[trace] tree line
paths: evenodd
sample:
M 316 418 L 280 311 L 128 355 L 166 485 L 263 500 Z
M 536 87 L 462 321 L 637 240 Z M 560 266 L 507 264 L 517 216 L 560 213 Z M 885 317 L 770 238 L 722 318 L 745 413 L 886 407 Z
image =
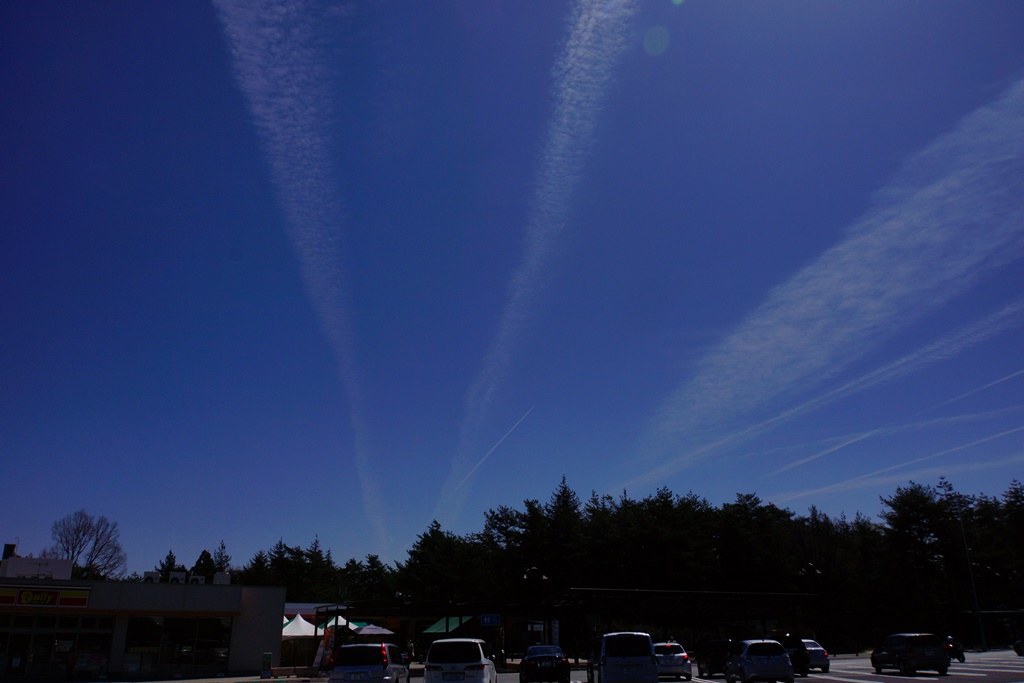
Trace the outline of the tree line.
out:
M 803 516 L 746 493 L 718 507 L 692 492 L 681 496 L 664 487 L 643 499 L 595 494 L 583 501 L 562 479 L 547 501 L 525 500 L 521 507 L 500 506 L 485 513 L 481 530 L 462 535 L 447 531 L 435 520 L 414 542 L 405 559 L 389 565 L 373 554 L 339 564 L 316 537 L 307 547 L 287 545 L 282 539 L 241 566 L 233 566 L 223 541 L 213 553 L 204 550 L 191 569 L 177 562 L 172 551 L 154 569 L 164 576 L 171 571 L 188 571 L 211 579 L 214 572 L 230 570 L 235 584 L 286 586 L 288 601 L 336 603 L 407 601 L 458 603 L 521 601 L 532 586 L 523 577 L 544 576 L 544 590 L 551 595 L 574 587 L 768 593 L 814 594 L 812 613 L 804 615 L 807 625 L 822 633 L 876 634 L 891 629 L 974 630 L 972 615 L 987 614 L 991 641 L 1014 640 L 1021 625 L 1001 616 L 1024 607 L 1024 485 L 1015 479 L 1001 496 L 960 493 L 943 477 L 934 485 L 910 482 L 882 500 L 879 522 L 861 515 L 831 517 L 812 506 Z M 98 568 L 92 554 L 80 551 L 73 557 L 79 577 L 138 580 L 142 577 Z M 45 552 L 52 556 L 71 551 L 58 542 Z M 101 518 L 96 527 L 117 533 L 116 525 Z M 981 632 L 960 634 L 969 642 L 979 640 Z M 54 523 L 55 538 L 66 525 Z

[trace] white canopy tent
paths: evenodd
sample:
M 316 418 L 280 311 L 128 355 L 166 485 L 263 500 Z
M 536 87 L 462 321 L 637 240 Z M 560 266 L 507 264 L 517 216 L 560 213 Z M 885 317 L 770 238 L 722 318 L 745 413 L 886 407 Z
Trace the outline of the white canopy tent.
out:
M 346 619 L 340 616 L 335 616 L 324 624 L 317 626 L 321 630 L 332 628 L 336 629 L 341 628 L 355 629 Z
M 297 614 L 293 619 L 282 627 L 282 639 L 286 639 L 316 636 L 316 630 L 314 625 L 304 619 L 301 614 Z
M 384 627 L 373 624 L 368 624 L 366 625 L 355 629 L 357 634 L 367 636 L 394 635 L 394 632 Z

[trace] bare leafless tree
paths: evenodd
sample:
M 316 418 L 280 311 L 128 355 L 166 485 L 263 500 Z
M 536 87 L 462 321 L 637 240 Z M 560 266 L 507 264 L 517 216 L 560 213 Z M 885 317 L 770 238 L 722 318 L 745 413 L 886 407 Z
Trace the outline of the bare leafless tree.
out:
M 54 522 L 51 528 L 51 534 L 54 544 L 41 553 L 42 557 L 72 560 L 76 578 L 91 579 L 122 579 L 127 571 L 127 557 L 120 543 L 118 524 L 101 515 L 96 517 L 81 509 Z

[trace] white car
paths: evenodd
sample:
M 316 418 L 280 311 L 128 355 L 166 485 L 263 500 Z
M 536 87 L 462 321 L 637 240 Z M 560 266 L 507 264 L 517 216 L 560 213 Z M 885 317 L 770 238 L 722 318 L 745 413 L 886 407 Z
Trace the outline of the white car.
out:
M 671 676 L 689 681 L 692 677 L 692 666 L 689 655 L 680 643 L 669 641 L 654 644 L 654 652 L 657 663 L 659 676 Z
M 484 640 L 465 638 L 453 638 L 434 641 L 429 648 L 424 665 L 423 683 L 497 683 L 497 671 L 493 660 L 487 656 L 487 646 Z
M 617 632 L 606 634 L 602 637 L 598 661 L 594 669 L 595 683 L 658 683 L 658 668 L 653 649 L 653 645 L 649 633 L 639 632 Z
M 351 644 L 342 646 L 335 651 L 332 670 L 329 679 L 329 683 L 408 683 L 409 675 L 408 668 L 404 665 L 401 653 L 395 645 L 383 643 L 374 643 L 370 644 Z

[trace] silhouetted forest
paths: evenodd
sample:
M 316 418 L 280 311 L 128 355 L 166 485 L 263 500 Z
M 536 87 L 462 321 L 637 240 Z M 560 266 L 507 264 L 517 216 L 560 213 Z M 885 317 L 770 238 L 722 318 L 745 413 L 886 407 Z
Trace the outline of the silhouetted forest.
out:
M 338 564 L 316 539 L 309 547 L 289 546 L 282 540 L 233 570 L 233 582 L 287 586 L 287 600 L 335 603 L 443 600 L 450 604 L 521 600 L 529 571 L 545 578 L 544 591 L 550 595 L 571 588 L 599 588 L 813 594 L 802 620 L 805 630 L 866 640 L 890 629 L 960 630 L 959 637 L 973 644 L 979 640 L 976 617 L 983 611 L 989 641 L 1002 642 L 1015 638 L 1023 606 L 1021 581 L 1024 576 L 1024 486 L 1015 479 L 1000 497 L 959 493 L 943 478 L 934 486 L 910 482 L 881 500 L 880 522 L 862 516 L 832 518 L 813 507 L 804 516 L 763 501 L 753 494 L 739 494 L 734 501 L 717 507 L 692 492 L 681 496 L 665 488 L 643 499 L 592 494 L 582 501 L 563 479 L 546 502 L 526 499 L 521 508 L 502 506 L 487 512 L 481 531 L 460 536 L 444 530 L 436 521 L 417 538 L 404 562 L 388 565 L 374 555 Z M 222 542 L 221 565 L 227 555 Z

